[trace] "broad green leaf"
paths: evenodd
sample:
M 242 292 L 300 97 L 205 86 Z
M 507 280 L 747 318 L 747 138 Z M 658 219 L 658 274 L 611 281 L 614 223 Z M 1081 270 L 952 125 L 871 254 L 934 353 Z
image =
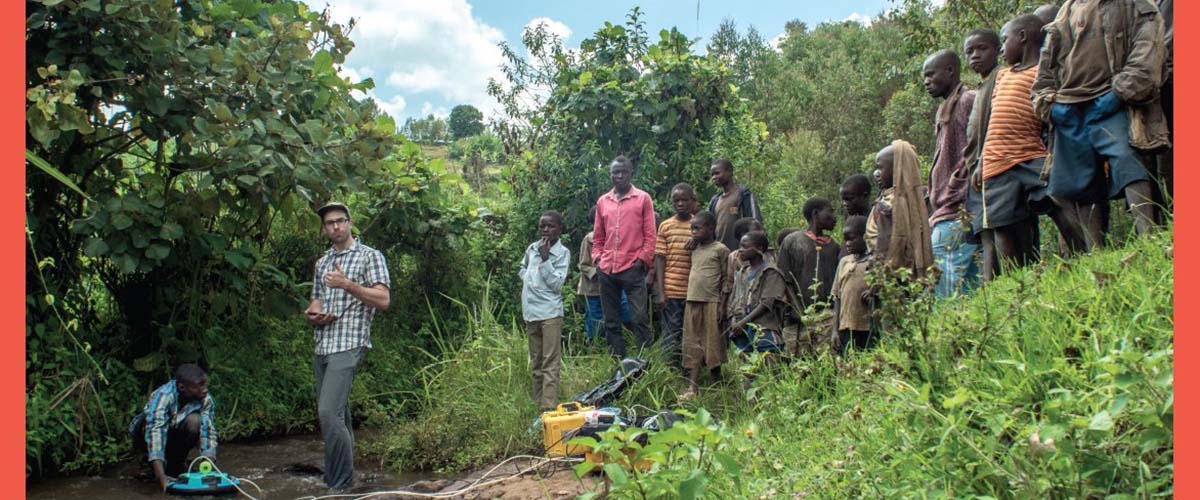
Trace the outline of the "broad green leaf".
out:
M 159 237 L 168 240 L 174 240 L 183 236 L 184 231 L 181 225 L 175 222 L 165 222 L 160 228 Z
M 156 260 L 164 260 L 170 253 L 170 247 L 162 244 L 154 243 L 148 247 L 145 253 L 148 258 Z
M 245 270 L 251 267 L 254 263 L 254 258 L 240 250 L 235 249 L 225 252 L 225 260 L 239 270 Z
M 332 56 L 328 51 L 323 49 L 317 52 L 313 57 L 313 64 L 314 72 L 320 74 L 328 73 L 333 71 L 333 60 Z
M 621 465 L 613 463 L 607 463 L 603 466 L 603 470 L 606 476 L 615 486 L 619 487 L 623 486 L 629 482 L 628 474 L 624 468 Z
M 123 230 L 127 229 L 133 225 L 133 220 L 128 216 L 123 213 L 118 213 L 112 216 L 111 221 L 113 227 L 118 230 Z
M 97 237 L 89 238 L 84 248 L 84 254 L 89 257 L 98 257 L 106 254 L 109 250 L 109 245 L 102 239 Z
M 146 373 L 155 371 L 161 366 L 162 360 L 162 355 L 156 352 L 133 360 L 132 363 L 132 367 L 137 371 Z
M 1095 415 L 1094 415 L 1088 425 L 1088 430 L 1105 431 L 1111 430 L 1114 424 L 1110 413 L 1106 410 L 1102 410 Z
M 593 471 L 597 465 L 590 461 L 584 461 L 584 462 L 577 464 L 572 468 L 576 478 L 581 478 L 585 476 Z
M 129 274 L 136 271 L 139 263 L 137 259 L 128 254 L 122 254 L 116 257 L 114 261 L 118 268 L 122 273 Z
M 226 123 L 234 121 L 234 117 L 228 106 L 223 103 L 215 101 L 212 101 L 210 105 L 210 110 L 216 118 Z
M 31 151 L 26 148 L 26 160 L 45 172 L 69 188 L 75 191 L 88 200 L 92 200 L 78 185 L 56 168 L 54 167 Z
M 681 500 L 693 500 L 704 496 L 707 478 L 703 472 L 697 469 L 692 471 L 689 477 L 679 484 L 679 493 Z

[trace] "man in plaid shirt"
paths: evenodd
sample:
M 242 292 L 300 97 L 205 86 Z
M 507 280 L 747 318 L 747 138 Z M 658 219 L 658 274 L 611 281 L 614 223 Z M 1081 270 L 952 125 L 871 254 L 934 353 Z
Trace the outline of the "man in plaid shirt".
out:
M 314 366 L 318 403 L 318 414 L 325 445 L 325 482 L 331 489 L 346 489 L 353 485 L 353 437 L 349 407 L 349 396 L 356 369 L 370 347 L 370 328 L 375 311 L 388 309 L 390 280 L 383 254 L 357 241 L 351 233 L 352 224 L 349 209 L 344 204 L 333 202 L 316 210 L 322 221 L 322 232 L 332 241 L 332 246 L 316 263 L 312 300 L 304 313 L 309 323 L 314 326 L 315 354 Z
M 215 404 L 207 391 L 207 374 L 196 364 L 184 364 L 177 367 L 174 379 L 156 389 L 142 411 L 131 422 L 130 431 L 135 451 L 146 452 L 157 481 L 164 490 L 180 473 L 185 472 L 187 454 L 199 444 L 201 455 L 215 459 L 217 448 L 217 432 L 215 426 Z

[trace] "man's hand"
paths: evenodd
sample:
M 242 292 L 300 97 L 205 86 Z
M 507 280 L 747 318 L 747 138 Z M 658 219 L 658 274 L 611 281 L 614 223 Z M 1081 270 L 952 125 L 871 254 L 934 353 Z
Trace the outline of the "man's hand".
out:
M 540 241 L 538 249 L 540 257 L 544 261 L 548 260 L 550 255 L 551 242 L 546 238 L 543 237 Z
M 737 333 L 739 333 L 745 328 L 746 324 L 745 320 L 740 320 L 733 323 L 729 328 L 729 332 L 731 336 Z
M 982 189 L 982 180 L 981 169 L 977 168 L 973 172 L 971 176 L 971 182 L 975 189 L 981 191 Z
M 305 311 L 305 317 L 309 324 L 315 326 L 322 326 L 327 325 L 333 322 L 338 318 L 334 315 L 317 311 Z
M 347 289 L 354 285 L 354 282 L 348 279 L 344 272 L 336 262 L 334 271 L 326 272 L 323 278 L 326 286 L 337 289 Z
M 863 304 L 869 306 L 872 304 L 873 298 L 873 292 L 870 290 L 864 290 L 861 295 L 860 299 Z
M 149 463 L 151 463 L 151 467 L 161 487 L 165 493 L 168 486 L 175 481 L 175 478 L 165 474 L 164 469 L 164 465 L 162 460 L 154 460 Z
M 159 478 L 159 482 L 161 487 L 165 493 L 169 485 L 174 482 L 176 478 L 169 476 L 164 475 Z

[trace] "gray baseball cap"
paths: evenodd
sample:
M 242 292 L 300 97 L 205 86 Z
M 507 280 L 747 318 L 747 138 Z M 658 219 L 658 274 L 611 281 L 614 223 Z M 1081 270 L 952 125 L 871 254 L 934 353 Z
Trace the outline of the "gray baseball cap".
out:
M 344 204 L 340 202 L 335 201 L 331 201 L 317 209 L 316 212 L 322 219 L 327 211 L 331 210 L 336 209 L 343 211 L 347 214 L 347 218 L 351 218 L 349 208 Z

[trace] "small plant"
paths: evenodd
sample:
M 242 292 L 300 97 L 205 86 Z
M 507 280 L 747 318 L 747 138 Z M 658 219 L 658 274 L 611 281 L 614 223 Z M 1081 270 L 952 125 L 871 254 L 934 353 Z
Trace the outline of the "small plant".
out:
M 732 482 L 734 493 L 743 494 L 741 469 L 732 442 L 736 432 L 714 419 L 707 410 L 701 409 L 695 413 L 682 412 L 687 418 L 662 431 L 651 431 L 636 427 L 614 427 L 600 433 L 600 441 L 590 437 L 575 438 L 570 443 L 589 447 L 605 461 L 601 464 L 587 460 L 573 468 L 578 478 L 600 467 L 607 479 L 606 498 L 623 499 L 675 499 L 688 500 L 704 497 L 711 482 Z M 578 497 L 583 500 L 602 497 L 600 492 L 591 492 Z

